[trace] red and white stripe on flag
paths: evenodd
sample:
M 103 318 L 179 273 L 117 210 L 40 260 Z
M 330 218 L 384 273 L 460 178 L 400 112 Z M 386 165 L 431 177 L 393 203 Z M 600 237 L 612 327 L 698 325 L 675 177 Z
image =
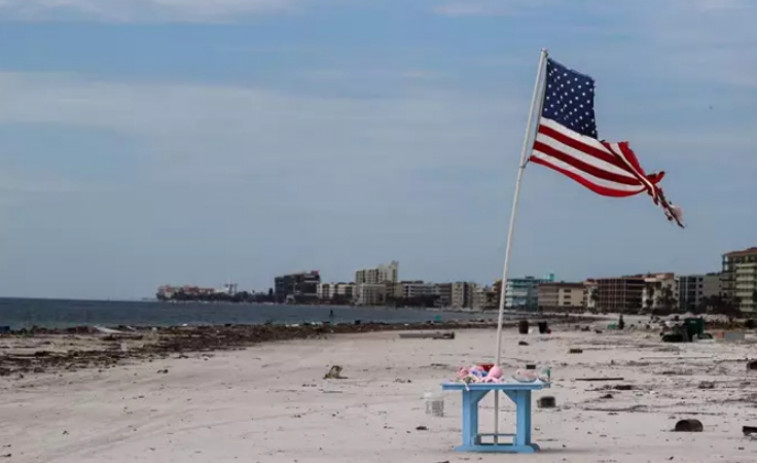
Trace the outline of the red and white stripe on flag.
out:
M 530 161 L 550 168 L 567 176 L 598 194 L 613 197 L 629 197 L 646 191 L 652 198 L 655 203 L 661 205 L 669 219 L 682 226 L 680 209 L 672 206 L 666 200 L 658 184 L 664 176 L 664 172 L 650 174 L 646 174 L 627 142 L 611 143 L 578 133 L 548 118 L 541 116 Z

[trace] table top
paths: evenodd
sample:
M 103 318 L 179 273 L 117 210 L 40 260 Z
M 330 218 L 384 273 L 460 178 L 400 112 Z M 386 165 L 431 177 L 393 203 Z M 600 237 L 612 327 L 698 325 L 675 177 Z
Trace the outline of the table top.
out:
M 465 384 L 461 382 L 446 382 L 442 384 L 443 390 L 473 390 L 477 391 L 492 390 L 539 390 L 550 387 L 550 383 L 542 382 L 540 379 L 533 382 L 520 382 L 512 381 L 493 383 L 469 383 L 466 388 Z

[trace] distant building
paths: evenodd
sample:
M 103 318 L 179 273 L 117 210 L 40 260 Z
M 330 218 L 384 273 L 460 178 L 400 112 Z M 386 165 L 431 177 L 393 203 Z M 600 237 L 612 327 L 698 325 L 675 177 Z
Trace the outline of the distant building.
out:
M 355 285 L 352 283 L 347 283 L 341 282 L 339 283 L 322 283 L 318 285 L 317 293 L 318 299 L 324 302 L 332 302 L 342 304 L 351 303 L 355 296 Z
M 318 285 L 317 292 L 318 299 L 325 301 L 331 300 L 334 290 L 335 283 L 322 283 Z
M 477 289 L 477 284 L 470 282 L 455 282 L 451 284 L 451 301 L 450 306 L 457 309 L 464 308 L 473 308 L 474 302 L 474 296 Z
M 544 283 L 554 282 L 555 278 L 554 274 L 550 274 L 545 278 L 541 279 L 531 276 L 527 276 L 523 278 L 512 278 L 507 280 L 505 291 L 505 308 L 512 310 L 534 310 L 538 309 L 538 288 L 539 284 Z
M 607 278 L 598 278 L 594 280 L 596 283 L 595 296 L 596 309 L 603 311 L 622 312 L 637 311 L 642 308 L 642 295 L 645 285 L 644 277 L 640 276 L 623 276 L 625 277 Z
M 678 300 L 679 294 L 677 284 L 677 279 L 673 273 L 661 273 L 657 274 L 650 274 L 643 276 L 644 284 L 642 291 L 642 308 L 648 310 L 667 310 L 672 311 L 678 309 L 679 305 Z
M 584 305 L 586 309 L 591 310 L 595 310 L 596 308 L 598 298 L 597 289 L 598 285 L 595 279 L 588 279 L 583 282 L 584 288 Z
M 557 311 L 582 311 L 584 308 L 585 288 L 583 283 L 552 282 L 554 283 L 541 283 L 538 287 L 538 305 L 540 310 Z
M 399 293 L 395 292 L 395 296 L 400 298 L 409 299 L 428 296 L 433 296 L 437 294 L 437 285 L 430 283 L 425 283 L 419 280 L 417 281 L 403 281 L 394 287 L 399 287 Z
M 388 264 L 382 264 L 375 268 L 357 270 L 355 274 L 354 299 L 356 304 L 361 305 L 382 305 L 386 304 L 387 299 L 391 297 L 397 297 L 398 292 L 402 292 L 402 288 L 397 284 L 398 276 L 398 261 L 393 261 Z
M 382 284 L 362 283 L 355 286 L 355 303 L 358 305 L 370 306 L 385 305 L 387 301 L 387 284 Z
M 340 283 L 342 282 L 336 284 L 334 290 L 332 298 L 344 298 L 344 300 L 349 301 L 353 299 L 355 291 L 355 283 Z
M 379 266 L 375 268 L 357 270 L 355 276 L 355 285 L 366 284 L 376 284 L 390 282 L 394 283 L 398 281 L 398 261 L 393 261 L 388 264 Z
M 436 291 L 438 295 L 437 306 L 442 307 L 452 307 L 452 283 L 437 283 L 436 286 Z
M 742 312 L 753 312 L 757 311 L 757 246 L 740 251 L 735 251 L 727 253 L 722 256 L 722 288 L 724 297 L 731 301 L 733 301 Z
M 477 310 L 497 310 L 499 302 L 498 298 L 499 292 L 490 286 L 477 287 L 473 294 L 472 307 Z
M 172 299 L 178 295 L 193 297 L 203 297 L 213 295 L 219 291 L 214 288 L 202 287 L 190 285 L 176 286 L 168 285 L 164 285 L 159 287 L 156 294 L 156 298 L 159 300 L 168 300 Z
M 312 301 L 319 298 L 320 273 L 316 270 L 308 272 L 300 272 L 276 277 L 275 280 L 274 292 L 276 301 L 280 303 L 289 302 L 303 302 Z
M 722 291 L 721 286 L 721 274 L 717 273 L 712 273 L 704 275 L 680 275 L 676 277 L 678 296 L 678 308 L 682 311 L 693 311 L 701 307 L 706 299 L 720 295 Z

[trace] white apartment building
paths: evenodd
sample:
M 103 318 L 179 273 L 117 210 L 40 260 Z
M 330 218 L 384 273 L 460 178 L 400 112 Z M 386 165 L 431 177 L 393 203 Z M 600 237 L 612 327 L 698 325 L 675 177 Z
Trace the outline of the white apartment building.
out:
M 679 295 L 678 291 L 677 282 L 674 273 L 660 273 L 656 274 L 651 274 L 643 276 L 644 285 L 641 295 L 641 303 L 643 308 L 652 310 L 664 308 L 677 309 L 679 305 L 678 300 Z

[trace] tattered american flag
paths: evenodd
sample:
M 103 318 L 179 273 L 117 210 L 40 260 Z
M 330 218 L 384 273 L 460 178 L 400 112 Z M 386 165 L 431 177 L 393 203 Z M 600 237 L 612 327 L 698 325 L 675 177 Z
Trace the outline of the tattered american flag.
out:
M 548 58 L 547 65 L 542 111 L 530 161 L 553 169 L 569 177 L 598 194 L 613 197 L 626 197 L 645 192 L 651 196 L 655 204 L 661 206 L 667 218 L 682 227 L 682 212 L 680 208 L 667 201 L 659 184 L 665 172 L 646 174 L 627 142 L 608 142 L 597 138 L 594 105 L 594 82 L 592 78 L 569 69 Z

